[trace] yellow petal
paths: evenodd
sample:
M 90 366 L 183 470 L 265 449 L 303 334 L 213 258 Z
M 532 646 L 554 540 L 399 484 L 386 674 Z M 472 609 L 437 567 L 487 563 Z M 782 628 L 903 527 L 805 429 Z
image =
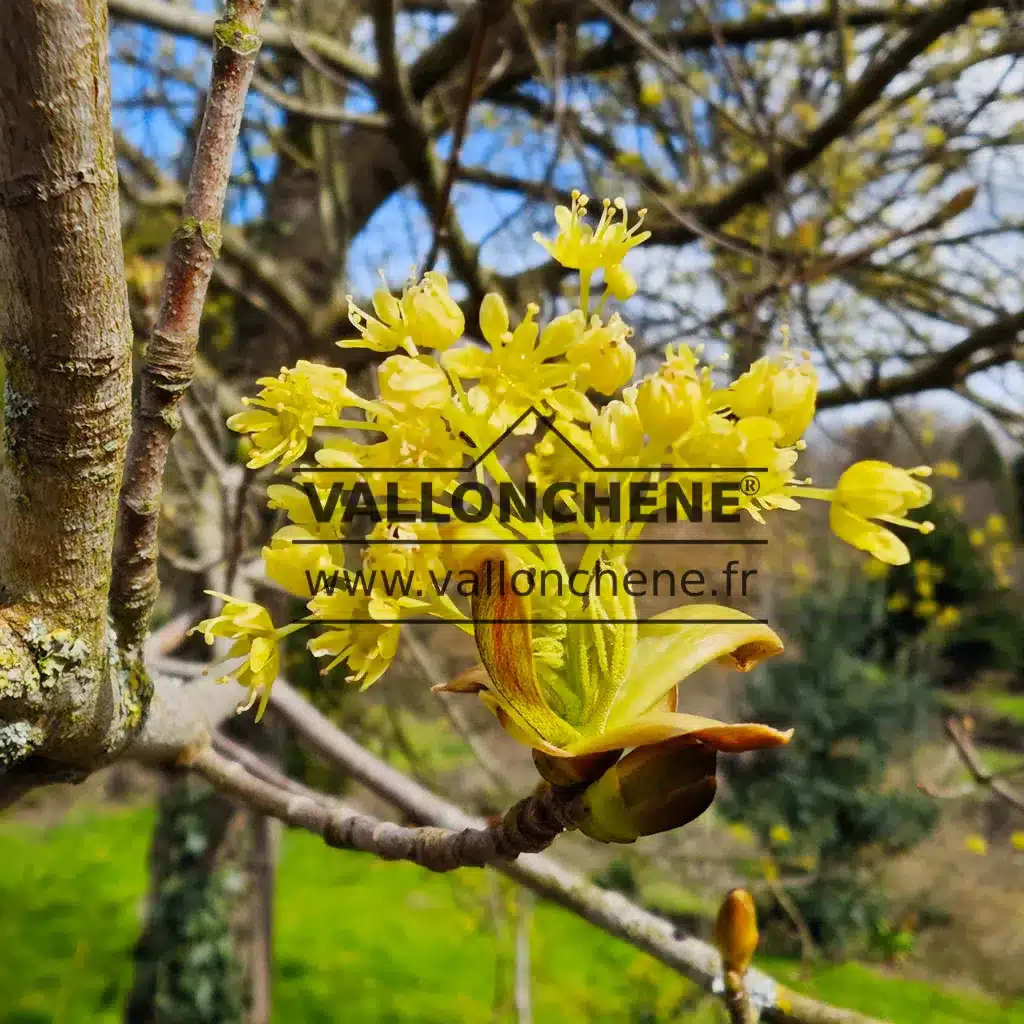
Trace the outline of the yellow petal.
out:
M 577 756 L 620 748 L 633 748 L 658 743 L 684 735 L 722 752 L 736 753 L 785 745 L 792 735 L 792 729 L 783 732 L 762 724 L 752 723 L 729 724 L 700 716 L 660 711 L 654 711 L 612 728 L 596 736 L 580 738 L 565 749 L 570 756 Z
M 275 651 L 275 643 L 271 639 L 263 637 L 256 637 L 252 642 L 249 658 L 249 668 L 254 673 L 259 673 L 268 665 Z
M 907 564 L 910 560 L 910 553 L 905 543 L 889 530 L 878 524 L 846 510 L 840 505 L 833 503 L 830 510 L 830 527 L 837 537 L 858 549 L 866 551 L 881 561 L 893 565 Z
M 678 683 L 706 664 L 718 659 L 741 671 L 747 671 L 766 658 L 782 652 L 782 641 L 767 625 L 758 622 L 739 610 L 713 605 L 690 605 L 660 614 L 640 626 L 636 650 L 629 674 L 609 717 L 609 726 L 624 722 L 650 710 Z M 735 620 L 708 625 L 707 620 Z M 671 620 L 699 620 L 690 623 Z
M 259 408 L 249 409 L 235 414 L 228 418 L 225 425 L 230 429 L 237 432 L 251 432 L 267 428 L 276 424 L 277 418 L 273 412 Z

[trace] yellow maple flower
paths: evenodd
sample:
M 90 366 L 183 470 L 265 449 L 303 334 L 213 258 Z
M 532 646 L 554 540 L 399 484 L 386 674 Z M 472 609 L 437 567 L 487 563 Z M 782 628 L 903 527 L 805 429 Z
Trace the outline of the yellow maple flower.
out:
M 232 677 L 249 690 L 249 700 L 238 707 L 240 713 L 249 709 L 259 700 L 256 721 L 260 720 L 266 708 L 272 686 L 280 671 L 279 640 L 302 627 L 301 623 L 275 628 L 269 612 L 259 604 L 241 600 L 213 591 L 205 591 L 208 595 L 223 600 L 225 604 L 219 615 L 202 621 L 188 631 L 190 635 L 195 632 L 202 632 L 207 644 L 213 645 L 218 638 L 234 641 L 222 661 L 238 661 L 237 665 L 216 680 L 222 684 Z
M 577 368 L 577 380 L 585 387 L 609 397 L 630 381 L 635 368 L 636 355 L 628 340 L 633 331 L 622 320 L 620 314 L 614 313 L 606 325 L 596 315 L 591 318 L 590 325 L 567 349 L 566 356 Z
M 329 470 L 360 470 L 359 476 L 347 473 L 344 477 L 322 473 L 323 481 L 328 485 L 341 479 L 358 479 L 368 484 L 374 495 L 383 494 L 391 483 L 404 498 L 418 494 L 422 485 L 431 485 L 443 490 L 456 476 L 471 447 L 463 436 L 441 415 L 409 415 L 402 410 L 391 409 L 384 403 L 378 403 L 377 413 L 370 423 L 375 432 L 385 435 L 382 440 L 364 443 L 347 436 L 327 437 L 315 457 L 317 463 Z M 312 476 L 320 482 L 314 471 Z
M 645 83 L 641 88 L 640 97 L 642 104 L 649 106 L 655 106 L 663 102 L 665 95 L 664 89 L 660 82 L 653 81 Z
M 345 407 L 366 407 L 367 403 L 347 388 L 347 377 L 344 370 L 300 360 L 294 368 L 283 368 L 278 376 L 261 378 L 256 382 L 264 386 L 255 398 L 242 398 L 243 404 L 252 407 L 227 419 L 228 428 L 251 436 L 253 451 L 248 463 L 249 468 L 258 469 L 280 458 L 281 466 L 287 466 L 302 456 L 316 427 L 335 426 Z
M 542 330 L 536 319 L 540 307 L 530 303 L 520 323 L 512 331 L 509 312 L 503 298 L 496 293 L 488 293 L 481 304 L 480 325 L 488 349 L 470 346 L 453 349 L 445 353 L 442 360 L 445 369 L 463 381 L 477 381 L 467 392 L 467 400 L 472 410 L 486 421 L 495 432 L 513 424 L 528 408 L 550 409 L 571 419 L 586 418 L 593 414 L 593 406 L 574 385 L 579 370 L 563 358 L 570 347 L 584 332 L 584 318 L 580 310 L 557 318 Z M 529 434 L 537 427 L 531 416 L 516 428 L 516 433 Z
M 728 387 L 725 397 L 733 414 L 740 417 L 762 417 L 774 420 L 782 429 L 777 441 L 780 446 L 792 445 L 801 437 L 813 418 L 817 393 L 817 375 L 805 353 L 802 361 L 787 349 L 777 355 L 758 359 L 750 368 Z
M 385 359 L 377 371 L 380 400 L 397 413 L 405 413 L 412 410 L 444 409 L 452 399 L 452 388 L 444 371 L 434 360 L 398 355 Z
M 588 312 L 589 287 L 592 275 L 600 269 L 615 271 L 622 263 L 628 253 L 650 237 L 650 232 L 641 230 L 646 213 L 644 209 L 638 211 L 637 219 L 630 225 L 627 207 L 623 199 L 604 200 L 601 217 L 594 228 L 585 221 L 590 198 L 575 189 L 572 193 L 570 207 L 556 206 L 555 218 L 559 231 L 552 240 L 537 232 L 533 238 L 563 267 L 579 270 L 581 279 L 581 303 L 584 313 Z
M 293 524 L 282 528 L 274 534 L 269 545 L 263 548 L 262 556 L 267 576 L 283 589 L 294 596 L 309 599 L 317 582 L 325 578 L 330 578 L 340 569 L 334 562 L 332 548 L 325 544 L 314 543 L 319 539 L 303 527 Z
M 271 484 L 267 488 L 267 508 L 271 510 L 284 510 L 291 524 L 300 527 L 310 537 L 329 542 L 340 540 L 344 535 L 344 525 L 341 521 L 342 503 L 336 503 L 328 521 L 318 518 L 309 491 L 315 492 L 319 509 L 326 509 L 330 502 L 330 485 L 333 481 L 317 481 L 315 472 L 296 474 L 291 483 Z
M 824 499 L 831 502 L 830 525 L 836 535 L 858 549 L 867 551 L 880 560 L 893 565 L 907 564 L 910 560 L 910 553 L 905 543 L 881 523 L 885 523 L 915 529 L 923 533 L 931 532 L 934 524 L 907 519 L 908 512 L 931 502 L 932 490 L 918 478 L 930 475 L 931 469 L 924 466 L 905 471 L 879 460 L 866 460 L 849 467 L 840 477 L 835 489 L 828 491 L 800 486 L 789 487 L 788 492 L 794 496 Z
M 356 347 L 385 352 L 403 349 L 410 355 L 416 355 L 420 349 L 446 350 L 462 337 L 465 327 L 464 314 L 449 293 L 447 278 L 440 271 L 428 271 L 420 281 L 407 284 L 399 300 L 386 288 L 378 289 L 373 296 L 374 317 L 356 305 L 350 295 L 348 301 L 350 323 L 359 331 L 360 338 L 343 340 L 337 343 L 343 348 Z
M 992 537 L 1001 537 L 1006 531 L 1006 521 L 1003 516 L 997 513 L 991 513 L 987 518 L 985 524 L 985 533 Z
M 400 636 L 400 627 L 388 614 L 382 622 L 373 615 L 375 608 L 371 597 L 363 593 L 349 574 L 344 574 L 354 593 L 350 593 L 343 587 L 332 594 L 321 594 L 308 603 L 313 618 L 327 623 L 326 630 L 310 641 L 307 646 L 314 656 L 333 658 L 322 671 L 324 675 L 343 663 L 349 668 L 346 681 L 360 684 L 362 689 L 366 689 L 380 678 L 394 659 Z
M 637 408 L 625 401 L 615 400 L 605 405 L 591 423 L 590 434 L 600 462 L 606 465 L 623 465 L 640 454 L 645 448 L 644 424 Z
M 983 856 L 988 852 L 988 844 L 985 837 L 975 834 L 966 837 L 964 845 L 967 850 L 973 854 Z
M 669 446 L 676 443 L 692 428 L 708 415 L 707 398 L 710 388 L 707 376 L 702 377 L 697 373 L 695 357 L 691 366 L 688 359 L 677 359 L 670 353 L 663 367 L 645 378 L 636 386 L 635 403 L 644 426 L 653 441 Z M 685 348 L 686 353 L 692 357 L 690 350 Z
M 639 210 L 636 221 L 630 224 L 626 203 L 620 198 L 603 200 L 602 213 L 597 225 L 592 229 L 585 220 L 589 198 L 578 191 L 573 191 L 571 208 L 556 206 L 555 217 L 559 232 L 552 241 L 537 233 L 534 237 L 559 263 L 568 268 L 583 270 L 613 267 L 621 264 L 628 253 L 650 237 L 650 232 L 641 230 L 647 210 Z

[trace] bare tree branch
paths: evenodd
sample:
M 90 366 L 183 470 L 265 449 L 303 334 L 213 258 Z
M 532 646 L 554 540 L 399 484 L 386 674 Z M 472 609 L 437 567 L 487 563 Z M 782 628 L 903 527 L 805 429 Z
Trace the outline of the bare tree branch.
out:
M 921 367 L 902 374 L 871 380 L 858 389 L 845 385 L 821 393 L 818 398 L 818 409 L 828 409 L 871 400 L 889 400 L 916 394 L 927 390 L 957 387 L 971 374 L 982 369 L 1016 360 L 1021 358 L 1019 339 L 1024 327 L 1024 309 L 977 329 L 959 342 L 926 362 Z M 975 361 L 975 357 L 987 352 L 990 356 L 981 364 Z
M 988 6 L 983 0 L 951 0 L 936 8 L 907 32 L 904 38 L 883 57 L 870 66 L 847 92 L 832 114 L 827 117 L 802 140 L 782 147 L 771 161 L 736 184 L 720 200 L 686 209 L 695 221 L 711 230 L 720 227 L 746 208 L 762 202 L 778 188 L 780 183 L 807 167 L 835 141 L 849 132 L 859 116 L 881 97 L 887 87 L 917 57 L 947 32 L 962 24 L 971 14 Z M 566 269 L 553 260 L 502 283 L 511 295 L 524 286 L 529 290 L 554 290 L 566 273 Z M 699 236 L 692 228 L 676 220 L 659 223 L 651 218 L 647 224 L 652 233 L 651 243 L 677 246 L 695 241 Z
M 111 588 L 112 610 L 124 648 L 138 651 L 144 639 L 159 586 L 157 575 L 157 541 L 163 473 L 170 441 L 180 424 L 176 407 L 192 382 L 201 314 L 210 278 L 221 246 L 221 223 L 233 156 L 247 92 L 260 43 L 259 26 L 265 0 L 238 0 L 230 10 L 234 17 L 217 22 L 214 31 L 216 45 L 211 84 L 185 199 L 181 224 L 173 239 L 164 281 L 160 312 L 147 352 L 121 492 Z
M 445 242 L 453 266 L 470 290 L 473 305 L 479 305 L 488 289 L 489 276 L 480 267 L 477 253 L 466 238 L 446 200 L 441 170 L 434 154 L 430 136 L 415 102 L 415 98 L 399 58 L 395 33 L 395 0 L 374 0 L 373 11 L 375 38 L 381 65 L 379 88 L 381 104 L 390 114 L 392 138 L 406 168 L 416 185 L 427 210 L 432 212 L 444 210 Z M 486 23 L 481 17 L 478 21 L 481 47 Z
M 677 937 L 673 925 L 632 903 L 619 893 L 605 890 L 591 884 L 547 855 L 525 854 L 513 860 L 497 860 L 492 864 L 497 870 L 613 936 L 625 940 L 709 991 L 721 975 L 721 959 L 714 946 L 692 937 Z M 270 706 L 317 752 L 417 822 L 454 830 L 481 828 L 481 823 L 384 763 L 338 729 L 283 680 L 275 682 Z M 881 1024 L 872 1018 L 848 1010 L 832 1007 L 787 989 L 762 972 L 751 969 L 746 976 L 749 992 L 765 993 L 762 1019 L 771 1024 Z
M 247 770 L 243 765 L 207 747 L 183 757 L 183 761 L 221 790 L 260 812 L 322 837 L 329 846 L 369 852 L 385 860 L 407 860 L 441 873 L 464 867 L 478 867 L 545 849 L 560 832 L 573 826 L 576 806 L 547 785 L 518 803 L 495 824 L 482 828 L 470 827 L 458 830 L 434 827 L 409 828 L 385 822 L 298 792 L 291 785 L 280 786 Z
M 263 27 L 261 33 L 265 45 L 278 51 L 302 56 L 304 50 L 311 50 L 330 67 L 347 77 L 369 86 L 375 81 L 376 69 L 372 64 L 361 59 L 327 35 L 303 31 L 270 20 Z M 109 7 L 112 18 L 144 25 L 207 43 L 215 37 L 216 17 L 183 5 L 160 0 L 110 0 Z
M 968 770 L 976 783 L 988 789 L 997 797 L 1019 811 L 1024 811 L 1024 795 L 1002 778 L 988 769 L 967 728 L 961 719 L 955 716 L 950 716 L 945 720 L 944 727 L 961 761 Z

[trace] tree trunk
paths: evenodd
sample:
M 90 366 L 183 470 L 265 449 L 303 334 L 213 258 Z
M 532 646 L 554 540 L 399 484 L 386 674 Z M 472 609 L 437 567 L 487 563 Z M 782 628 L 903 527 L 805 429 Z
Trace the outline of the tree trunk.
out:
M 126 1009 L 125 1024 L 269 1024 L 271 1013 L 271 979 L 273 959 L 273 908 L 277 823 L 231 802 L 198 777 L 171 771 L 161 795 L 150 863 L 151 879 L 147 921 L 135 955 L 135 984 Z M 194 539 L 202 560 L 211 560 L 221 549 L 225 517 L 219 504 L 220 492 L 211 486 L 203 492 L 194 527 Z M 222 727 L 235 738 L 267 756 L 274 737 L 267 723 L 256 724 L 250 716 L 232 719 Z M 219 565 L 207 581 L 212 589 L 245 592 L 241 584 L 230 585 Z M 220 645 L 213 654 L 222 658 L 226 652 Z
M 141 718 L 141 700 L 108 663 L 107 601 L 115 513 L 129 427 L 132 339 L 120 240 L 118 186 L 111 125 L 106 0 L 4 0 L 0 5 L 0 335 L 6 372 L 3 474 L 0 483 L 0 663 L 5 671 L 0 697 L 0 766 L 12 766 L 36 751 L 55 761 L 92 765 L 105 752 L 116 751 Z
M 248 1021 L 244 948 L 237 940 L 239 907 L 246 899 L 247 863 L 253 840 L 252 814 L 238 810 L 201 778 L 176 770 L 167 772 L 151 852 L 151 888 L 146 926 L 135 950 L 135 982 L 124 1014 L 127 1024 L 244 1024 Z

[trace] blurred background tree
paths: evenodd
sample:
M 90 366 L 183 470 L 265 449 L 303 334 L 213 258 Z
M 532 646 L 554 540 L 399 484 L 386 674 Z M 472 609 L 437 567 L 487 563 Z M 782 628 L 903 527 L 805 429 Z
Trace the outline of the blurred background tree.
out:
M 773 759 L 750 755 L 731 768 L 721 811 L 739 827 L 751 828 L 766 856 L 760 867 L 788 896 L 781 904 L 768 893 L 771 910 L 764 919 L 783 925 L 789 937 L 783 948 L 798 949 L 799 929 L 805 929 L 814 946 L 832 954 L 864 952 L 891 912 L 879 874 L 886 861 L 911 849 L 933 830 L 939 816 L 935 800 L 918 791 L 905 770 L 916 750 L 930 739 L 937 699 L 931 685 L 934 651 L 907 643 L 893 651 L 885 642 L 886 604 L 883 588 L 848 565 L 832 564 L 820 585 L 797 589 L 776 612 L 790 644 L 787 655 L 764 667 L 744 690 L 742 717 L 776 724 L 786 720 L 804 737 Z M 786 914 L 791 908 L 798 927 Z

